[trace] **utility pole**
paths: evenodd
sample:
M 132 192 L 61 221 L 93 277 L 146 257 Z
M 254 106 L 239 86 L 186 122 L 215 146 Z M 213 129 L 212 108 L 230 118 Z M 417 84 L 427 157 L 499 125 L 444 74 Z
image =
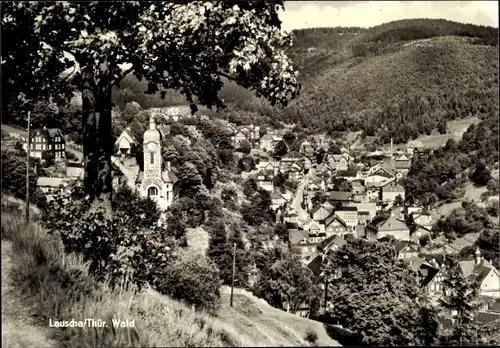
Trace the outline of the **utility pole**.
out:
M 234 290 L 235 272 L 235 261 L 236 247 L 236 243 L 234 243 L 233 246 L 233 253 L 232 272 L 232 281 L 230 297 L 230 307 L 234 306 L 233 305 L 233 294 Z
M 327 307 L 328 291 L 328 287 L 329 283 L 327 279 L 326 278 L 324 283 L 325 287 L 324 302 L 324 307 L 326 313 Z
M 27 133 L 28 131 L 27 138 L 27 151 L 26 172 L 26 213 L 25 211 L 26 219 L 26 223 L 29 224 L 29 207 L 30 203 L 29 188 L 29 176 L 30 144 L 30 116 L 31 112 L 29 110 L 28 112 L 28 122 Z

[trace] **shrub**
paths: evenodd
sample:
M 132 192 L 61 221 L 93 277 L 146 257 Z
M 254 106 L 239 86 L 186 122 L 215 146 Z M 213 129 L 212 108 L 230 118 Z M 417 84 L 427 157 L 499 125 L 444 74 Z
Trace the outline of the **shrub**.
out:
M 105 209 L 98 206 L 92 208 L 80 184 L 76 184 L 70 188 L 69 193 L 56 197 L 52 202 L 46 217 L 46 225 L 50 233 L 60 235 L 66 252 L 71 252 L 81 253 L 85 261 L 90 263 L 89 271 L 100 279 L 110 276 L 112 283 L 121 279 L 125 278 L 140 286 L 149 283 L 154 287 L 158 282 L 171 259 L 177 245 L 174 239 L 167 236 L 163 227 L 157 225 L 159 213 L 150 203 L 128 195 L 126 191 L 117 194 L 113 203 L 115 207 L 112 220 L 105 219 Z
M 193 305 L 198 309 L 205 309 L 212 312 L 216 311 L 220 302 L 220 294 L 219 289 L 222 284 L 219 277 L 219 271 L 214 262 L 204 256 L 195 254 L 190 251 L 182 250 L 171 264 L 167 266 L 165 274 L 158 285 L 160 292 L 167 294 L 175 299 L 181 300 L 189 305 Z
M 310 328 L 309 327 L 306 331 L 306 334 L 304 338 L 306 342 L 310 343 L 311 345 L 315 345 L 317 341 L 318 337 L 316 331 Z
M 68 160 L 72 160 L 74 161 L 78 160 L 78 158 L 74 153 L 70 151 L 66 151 L 66 157 Z
M 196 312 L 179 302 L 170 299 L 151 290 L 138 292 L 134 287 L 125 283 L 119 288 L 112 289 L 107 283 L 99 283 L 92 277 L 81 255 L 63 253 L 60 239 L 55 235 L 48 235 L 45 231 L 35 224 L 26 225 L 21 215 L 2 214 L 1 226 L 2 238 L 12 242 L 12 270 L 13 284 L 19 291 L 21 300 L 34 304 L 34 315 L 40 319 L 40 324 L 47 326 L 47 318 L 57 318 L 61 320 L 70 320 L 74 318 L 101 318 L 110 323 L 113 318 L 135 320 L 135 327 L 123 328 L 106 327 L 78 328 L 59 328 L 51 331 L 63 347 L 100 347 L 111 346 L 116 347 L 145 346 L 242 346 L 243 342 L 230 331 L 226 330 L 220 322 L 204 313 Z

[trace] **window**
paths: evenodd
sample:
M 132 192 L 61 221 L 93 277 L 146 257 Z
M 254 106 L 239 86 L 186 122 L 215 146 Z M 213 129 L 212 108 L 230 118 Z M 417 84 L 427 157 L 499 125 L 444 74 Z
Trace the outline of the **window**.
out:
M 64 151 L 64 144 L 61 144 L 61 147 Z
M 49 144 L 48 147 L 49 150 L 52 150 L 52 145 Z
M 44 143 L 42 146 L 42 150 L 45 150 L 45 146 L 46 147 Z
M 152 187 L 148 188 L 148 197 L 155 196 L 159 195 L 158 194 L 158 189 L 155 187 Z
M 154 152 L 151 152 L 150 155 L 150 164 L 154 164 Z

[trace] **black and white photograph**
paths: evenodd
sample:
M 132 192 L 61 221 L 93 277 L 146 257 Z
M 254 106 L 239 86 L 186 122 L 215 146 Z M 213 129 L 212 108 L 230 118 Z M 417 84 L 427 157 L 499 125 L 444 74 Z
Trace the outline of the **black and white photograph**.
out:
M 497 1 L 2 1 L 0 5 L 1 145 L 1 274 L 2 348 L 128 347 L 239 347 L 500 346 L 499 130 L 499 6 Z

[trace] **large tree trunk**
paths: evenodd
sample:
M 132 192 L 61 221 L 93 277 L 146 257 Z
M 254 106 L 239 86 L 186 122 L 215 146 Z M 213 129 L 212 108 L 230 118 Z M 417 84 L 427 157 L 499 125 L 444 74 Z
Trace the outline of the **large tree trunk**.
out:
M 113 147 L 111 133 L 111 125 L 112 121 L 111 112 L 111 89 L 104 80 L 97 84 L 92 67 L 82 69 L 82 93 L 83 141 L 85 170 L 84 181 L 85 192 L 87 193 L 95 206 L 103 206 L 106 210 L 106 217 L 111 220 L 112 214 L 112 208 L 111 203 L 112 193 L 111 156 L 113 151 Z
M 91 67 L 89 68 L 83 68 L 81 73 L 82 77 L 82 115 L 83 137 L 84 172 L 84 186 L 85 192 L 89 195 L 91 200 L 96 199 L 96 188 L 98 161 L 97 126 L 96 93 L 95 78 Z
M 97 175 L 97 199 L 103 204 L 106 209 L 107 214 L 110 219 L 112 212 L 111 200 L 112 198 L 112 165 L 111 158 L 113 151 L 113 146 L 111 133 L 112 131 L 112 115 L 111 110 L 112 106 L 111 95 L 111 89 L 107 86 L 100 86 L 99 91 L 98 105 L 99 115 L 97 133 L 98 131 L 98 136 L 99 158 L 98 157 L 99 169 Z

